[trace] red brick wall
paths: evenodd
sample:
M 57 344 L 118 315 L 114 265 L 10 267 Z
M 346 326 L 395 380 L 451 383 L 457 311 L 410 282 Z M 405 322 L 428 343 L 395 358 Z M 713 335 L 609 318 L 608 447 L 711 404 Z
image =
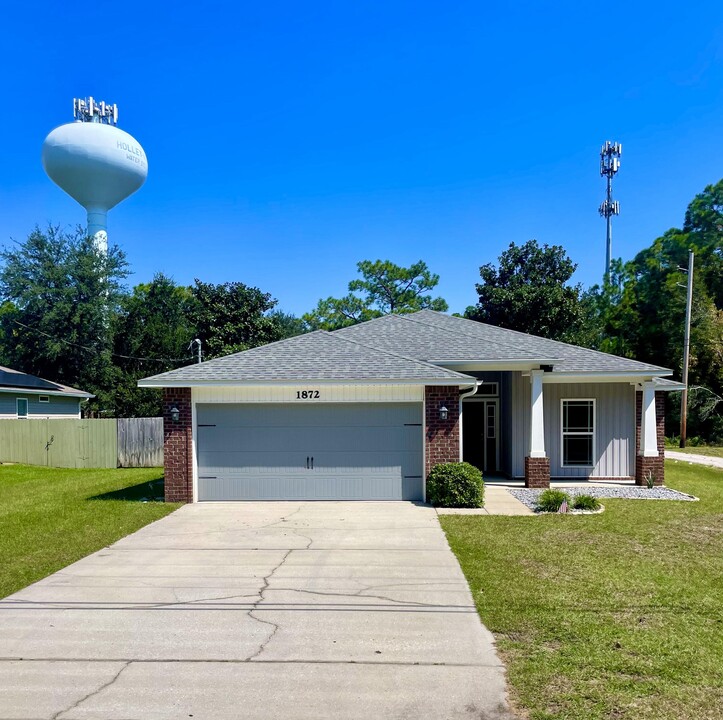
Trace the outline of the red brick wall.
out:
M 459 392 L 457 387 L 433 386 L 426 386 L 425 391 L 425 419 L 426 431 L 425 454 L 425 478 L 435 464 L 447 462 L 459 462 L 460 456 L 460 409 Z M 444 405 L 448 410 L 448 420 L 442 421 L 439 416 L 439 408 Z
M 548 457 L 540 458 L 535 458 L 527 456 L 525 459 L 525 486 L 529 488 L 550 488 L 550 461 Z
M 656 486 L 664 484 L 665 428 L 664 422 L 665 414 L 665 392 L 655 392 L 656 412 L 656 429 L 658 453 L 658 457 L 644 457 L 639 454 L 641 442 L 642 410 L 642 391 L 636 391 L 636 433 L 635 456 L 636 463 L 635 476 L 636 485 L 646 485 L 646 476 L 649 471 L 653 473 Z
M 191 388 L 163 388 L 164 455 L 165 497 L 166 502 L 193 502 L 192 462 L 192 425 Z M 180 418 L 178 423 L 172 422 L 170 410 L 175 405 L 179 408 Z

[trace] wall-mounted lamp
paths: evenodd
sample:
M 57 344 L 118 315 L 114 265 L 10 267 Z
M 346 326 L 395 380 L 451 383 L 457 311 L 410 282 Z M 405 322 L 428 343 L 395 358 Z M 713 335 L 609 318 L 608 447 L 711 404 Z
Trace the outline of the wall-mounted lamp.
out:
M 448 415 L 449 413 L 448 409 L 446 406 L 442 405 L 439 409 L 439 416 L 440 420 L 445 421 L 448 419 Z
M 180 411 L 177 405 L 174 404 L 170 409 L 170 413 L 171 419 L 173 423 L 178 423 L 180 419 Z

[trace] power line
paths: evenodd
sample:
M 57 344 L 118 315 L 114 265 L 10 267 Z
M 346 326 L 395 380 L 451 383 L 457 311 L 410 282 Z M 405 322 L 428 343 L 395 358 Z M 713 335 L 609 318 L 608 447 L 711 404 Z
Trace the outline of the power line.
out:
M 61 338 L 59 338 L 41 330 L 34 328 L 12 318 L 13 323 L 26 329 L 67 345 L 79 348 L 91 353 L 100 354 L 96 349 Z M 145 362 L 162 362 L 166 363 L 185 362 L 192 360 L 192 357 L 178 358 L 154 358 L 133 356 L 110 352 L 109 354 L 114 357 Z

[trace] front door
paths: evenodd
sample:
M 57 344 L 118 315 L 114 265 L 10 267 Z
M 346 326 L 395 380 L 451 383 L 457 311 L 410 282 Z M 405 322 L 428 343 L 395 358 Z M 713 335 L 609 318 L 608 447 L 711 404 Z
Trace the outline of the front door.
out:
M 483 473 L 494 474 L 499 470 L 498 457 L 498 399 L 475 400 L 463 401 L 463 460 L 479 468 Z

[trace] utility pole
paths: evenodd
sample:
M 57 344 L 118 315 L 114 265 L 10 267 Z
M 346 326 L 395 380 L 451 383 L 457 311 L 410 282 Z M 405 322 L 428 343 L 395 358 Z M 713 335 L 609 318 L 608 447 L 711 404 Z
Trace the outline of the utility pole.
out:
M 694 252 L 690 249 L 689 254 L 687 293 L 684 348 L 682 378 L 682 381 L 685 387 L 682 392 L 681 403 L 680 438 L 680 447 L 685 449 L 687 436 L 687 414 L 688 392 L 688 379 L 690 336 L 693 284 L 694 262 Z
M 599 208 L 600 215 L 606 218 L 606 255 L 605 276 L 606 282 L 610 282 L 610 277 L 612 253 L 612 215 L 619 215 L 619 202 L 612 199 L 612 179 L 619 169 L 622 150 L 622 145 L 618 143 L 612 143 L 607 140 L 600 150 L 600 175 L 606 178 L 606 198 Z

